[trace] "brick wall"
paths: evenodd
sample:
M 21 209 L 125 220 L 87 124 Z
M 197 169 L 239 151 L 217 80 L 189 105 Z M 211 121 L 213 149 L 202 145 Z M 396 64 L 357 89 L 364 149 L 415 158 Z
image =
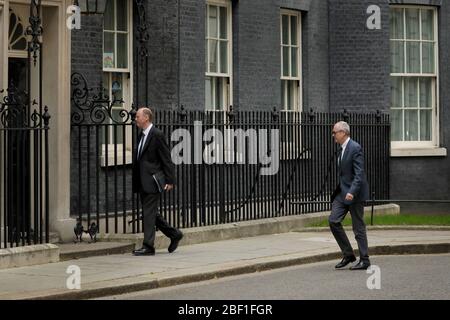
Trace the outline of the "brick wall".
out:
M 373 111 L 377 109 L 388 110 L 390 105 L 390 94 L 389 71 L 390 58 L 389 35 L 389 9 L 387 0 L 329 0 L 329 24 L 330 40 L 329 44 L 330 70 L 330 111 L 341 111 L 344 107 L 351 111 Z M 369 30 L 366 26 L 366 21 L 369 16 L 366 12 L 367 8 L 374 4 L 381 8 L 381 30 Z

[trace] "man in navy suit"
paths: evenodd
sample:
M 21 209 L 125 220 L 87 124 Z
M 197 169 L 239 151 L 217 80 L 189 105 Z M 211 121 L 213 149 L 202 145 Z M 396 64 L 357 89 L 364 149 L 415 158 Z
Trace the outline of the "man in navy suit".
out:
M 353 229 L 358 246 L 360 255 L 360 261 L 349 269 L 354 270 L 366 270 L 370 265 L 366 228 L 363 217 L 364 213 L 364 207 L 363 202 L 369 198 L 369 189 L 364 170 L 364 155 L 361 146 L 356 142 L 350 138 L 350 126 L 345 122 L 341 121 L 334 125 L 332 133 L 336 142 L 341 146 L 338 153 L 338 184 L 332 196 L 332 210 L 329 219 L 329 226 L 343 254 L 343 260 L 334 267 L 338 270 L 357 260 L 352 247 L 341 223 L 348 211 L 350 211 Z

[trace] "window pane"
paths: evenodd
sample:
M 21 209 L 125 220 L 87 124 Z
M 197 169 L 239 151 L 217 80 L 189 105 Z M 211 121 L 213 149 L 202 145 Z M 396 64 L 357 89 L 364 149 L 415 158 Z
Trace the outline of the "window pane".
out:
M 417 84 L 418 79 L 416 78 L 406 78 L 404 79 L 405 85 L 404 83 L 405 89 L 405 93 L 404 97 L 405 101 L 405 108 L 418 108 L 418 82 Z
M 297 109 L 298 99 L 297 100 L 298 94 L 298 81 L 294 80 L 292 81 L 290 81 L 290 86 L 291 96 L 290 100 L 291 100 L 290 106 L 290 110 L 295 110 Z
M 209 110 L 212 109 L 213 102 L 212 100 L 213 94 L 211 81 L 211 77 L 206 77 L 205 86 L 205 108 Z
M 113 99 L 115 100 L 119 100 L 123 99 L 123 83 L 122 81 L 123 77 L 121 73 L 112 73 L 112 77 L 111 88 L 112 95 L 111 100 Z M 116 104 L 117 107 L 121 107 L 121 104 Z
M 226 41 L 220 41 L 220 60 L 221 58 L 220 67 L 220 72 L 223 73 L 228 73 L 228 42 Z
M 422 63 L 423 73 L 435 73 L 435 69 L 434 64 L 435 66 L 434 60 L 435 62 L 434 56 L 435 58 L 434 49 L 434 43 L 423 42 L 422 45 Z
M 409 73 L 420 73 L 420 42 L 414 42 L 407 42 L 406 45 L 406 59 L 407 68 L 406 72 Z
M 289 47 L 283 47 L 283 76 L 289 76 Z
M 391 72 L 394 73 L 404 73 L 404 41 L 391 41 Z
M 127 0 L 117 0 L 117 30 L 122 31 L 128 31 L 128 9 Z
M 281 104 L 283 108 L 283 109 L 287 109 L 286 102 L 286 96 L 285 98 L 287 88 L 286 87 L 287 81 L 285 80 L 281 80 Z
M 128 35 L 126 34 L 117 34 L 117 68 L 127 68 L 128 66 Z
M 206 40 L 205 43 L 205 68 L 206 72 L 209 72 L 209 58 L 208 60 L 209 54 L 209 40 Z
M 294 95 L 293 91 L 292 84 L 293 81 L 287 81 L 287 90 L 288 88 L 287 97 L 287 110 L 292 110 L 293 103 L 294 99 L 293 95 Z
M 422 31 L 422 39 L 425 40 L 434 40 L 434 36 L 433 17 L 433 11 L 431 10 L 423 10 L 421 11 Z
M 420 81 L 420 108 L 432 108 L 432 79 L 430 78 L 421 78 Z
M 10 13 L 10 20 L 9 29 L 7 30 L 12 30 L 17 23 L 17 17 L 16 15 L 12 13 L 11 15 Z
M 114 0 L 108 0 L 105 10 L 104 17 L 104 29 L 107 30 L 114 30 Z
M 103 67 L 106 68 L 114 68 L 115 66 L 114 44 L 114 33 L 104 32 L 104 46 L 103 63 Z
M 224 110 L 224 91 L 226 83 L 225 78 L 216 78 L 216 82 L 215 80 L 216 86 L 216 97 L 215 110 Z
M 431 141 L 432 139 L 431 135 L 432 121 L 432 117 L 431 110 L 421 110 L 420 113 L 420 140 L 423 141 Z
M 402 110 L 391 110 L 391 137 L 392 141 L 402 141 L 403 139 L 402 137 L 403 127 Z
M 405 117 L 405 141 L 418 141 L 418 111 L 416 110 L 406 110 L 404 111 Z
M 406 38 L 409 39 L 420 40 L 419 25 L 419 9 L 405 9 L 406 11 Z
M 400 77 L 391 77 L 391 107 L 394 108 L 401 108 L 402 106 L 402 78 Z
M 404 39 L 404 32 L 403 13 L 403 9 L 391 9 L 390 20 L 390 38 L 393 39 Z
M 293 77 L 297 77 L 298 75 L 298 48 L 291 48 L 291 56 L 292 62 L 291 67 L 292 65 L 291 76 Z
M 13 44 L 11 49 L 15 50 L 19 50 L 24 51 L 22 50 L 27 50 L 27 41 L 26 39 L 22 37 Z
M 209 6 L 209 20 L 208 18 L 209 24 L 209 37 L 216 38 L 218 37 L 217 28 L 217 7 L 215 6 Z
M 209 66 L 210 72 L 216 72 L 218 71 L 217 64 L 217 49 L 218 41 L 216 40 L 209 40 Z
M 282 44 L 284 44 L 288 45 L 289 43 L 289 16 L 285 15 L 283 15 L 282 18 Z
M 227 39 L 227 17 L 227 8 L 225 7 L 220 7 L 220 38 L 223 39 Z
M 103 73 L 103 87 L 106 91 L 106 92 L 109 97 L 109 93 L 110 83 L 109 84 L 110 73 Z
M 296 45 L 298 44 L 297 37 L 297 17 L 295 16 L 291 16 L 291 43 L 292 45 Z

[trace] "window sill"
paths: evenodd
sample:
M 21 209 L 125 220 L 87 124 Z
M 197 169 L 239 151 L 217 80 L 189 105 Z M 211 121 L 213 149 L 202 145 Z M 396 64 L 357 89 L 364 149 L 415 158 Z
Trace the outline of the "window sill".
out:
M 443 156 L 447 156 L 447 149 L 445 148 L 434 147 L 431 147 L 427 148 L 392 148 L 391 151 L 391 157 L 424 157 Z

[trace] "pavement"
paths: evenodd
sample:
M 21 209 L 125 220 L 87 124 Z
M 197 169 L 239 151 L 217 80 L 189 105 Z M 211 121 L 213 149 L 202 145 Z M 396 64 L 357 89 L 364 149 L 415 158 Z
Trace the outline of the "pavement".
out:
M 155 256 L 133 257 L 131 253 L 89 257 L 42 265 L 0 270 L 0 299 L 86 299 L 107 296 L 197 282 L 212 279 L 322 261 L 340 260 L 341 256 L 337 245 L 330 232 L 306 232 L 302 231 L 268 235 L 182 246 L 174 253 L 169 254 L 166 249 L 160 249 Z M 450 230 L 394 230 L 368 230 L 370 256 L 379 255 L 450 253 Z M 81 289 L 68 289 L 68 285 L 75 284 L 73 270 L 80 270 Z M 352 234 L 348 232 L 352 244 L 357 248 Z

